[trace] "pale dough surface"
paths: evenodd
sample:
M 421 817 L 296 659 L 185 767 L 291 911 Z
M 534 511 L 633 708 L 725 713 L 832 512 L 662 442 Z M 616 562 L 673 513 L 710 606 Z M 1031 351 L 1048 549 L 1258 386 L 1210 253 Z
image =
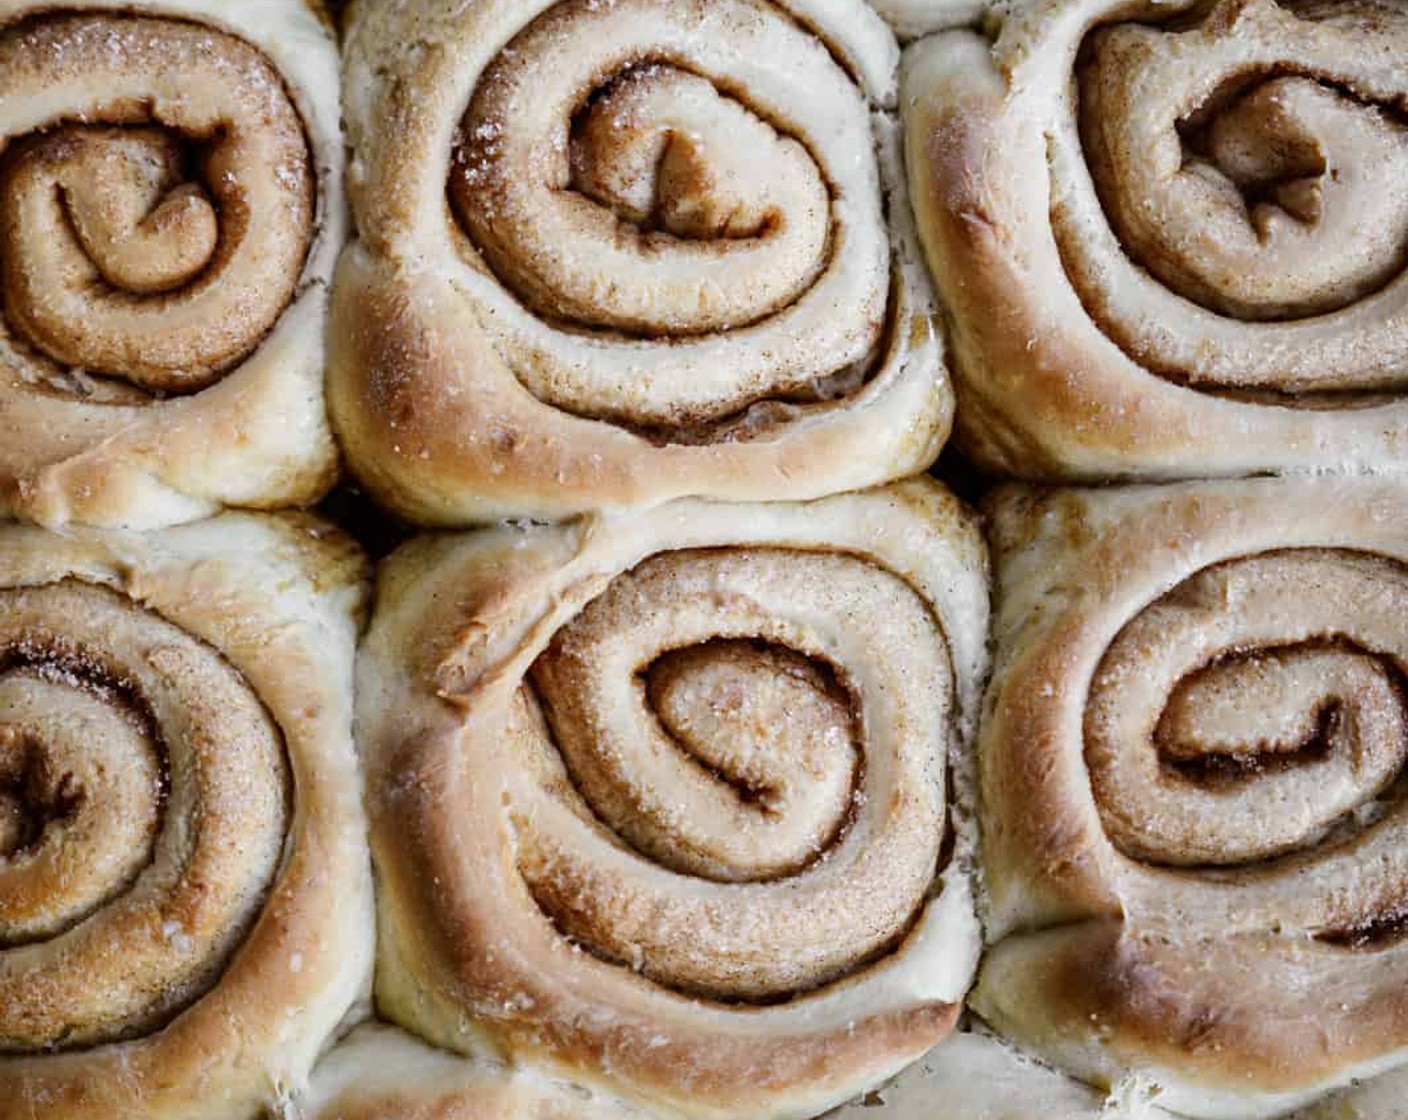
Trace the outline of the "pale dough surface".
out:
M 1408 203 L 1390 186 L 1408 174 L 1408 132 L 1397 119 L 1408 47 L 1408 7 L 1393 0 L 1286 3 L 1228 0 L 1198 8 L 1189 1 L 1033 0 L 995 6 L 987 27 L 932 35 L 907 49 L 902 81 L 908 167 L 918 225 L 949 324 L 950 355 L 959 396 L 958 441 L 987 470 L 1029 479 L 1100 482 L 1250 475 L 1259 472 L 1400 468 L 1408 462 L 1408 341 L 1403 246 L 1408 239 Z
M 351 467 L 382 504 L 419 523 L 459 525 L 518 515 L 552 518 L 695 496 L 734 500 L 804 499 L 908 476 L 932 464 L 951 427 L 952 400 L 934 302 L 909 213 L 895 111 L 899 49 L 891 29 L 861 0 L 722 0 L 718 3 L 503 0 L 467 5 L 420 2 L 353 5 L 347 16 L 346 78 L 351 200 L 359 236 L 342 260 L 334 300 L 329 405 Z
M 0 527 L 0 596 L 4 597 L 0 684 L 0 842 L 6 857 L 0 864 L 0 1115 L 51 1120 L 101 1120 L 138 1115 L 154 1120 L 241 1120 L 281 1109 L 305 1088 L 310 1069 L 345 1017 L 366 1010 L 373 953 L 373 905 L 361 782 L 352 740 L 353 654 L 367 604 L 366 562 L 354 545 L 322 521 L 300 515 L 230 515 L 145 536 L 76 529 L 63 537 L 17 526 Z
M 60 123 L 87 146 L 78 157 L 61 147 L 36 166 L 34 191 L 7 186 L 7 198 L 25 200 L 9 233 L 5 326 L 0 329 L 0 510 L 53 526 L 77 523 L 145 530 L 208 516 L 227 506 L 266 508 L 313 503 L 334 483 L 338 462 L 322 399 L 329 284 L 347 232 L 337 43 L 322 7 L 296 0 L 84 0 L 53 14 L 34 0 L 0 0 L 0 34 L 8 43 L 0 69 L 0 146 L 9 153 L 38 131 Z M 200 185 L 184 184 L 180 160 L 205 144 L 215 153 Z M 163 180 L 149 178 L 164 149 L 178 162 Z M 64 185 L 63 204 L 50 207 L 54 180 Z M 122 125 L 126 140 L 102 133 L 102 124 Z M 134 126 L 151 129 L 133 149 Z M 48 46 L 33 44 L 61 24 Z
M 971 896 L 971 730 L 985 655 L 986 573 L 983 547 L 971 517 L 936 483 L 920 481 L 808 503 L 750 506 L 681 501 L 641 514 L 592 517 L 566 526 L 511 528 L 411 543 L 382 567 L 377 615 L 359 663 L 359 736 L 368 771 L 382 920 L 377 1004 L 382 1014 L 448 1049 L 544 1062 L 566 1078 L 604 1086 L 691 1116 L 808 1117 L 891 1074 L 949 1032 L 969 981 L 978 943 Z M 956 808 L 945 803 L 946 774 L 960 792 Z M 942 851 L 949 825 L 958 832 L 953 854 Z

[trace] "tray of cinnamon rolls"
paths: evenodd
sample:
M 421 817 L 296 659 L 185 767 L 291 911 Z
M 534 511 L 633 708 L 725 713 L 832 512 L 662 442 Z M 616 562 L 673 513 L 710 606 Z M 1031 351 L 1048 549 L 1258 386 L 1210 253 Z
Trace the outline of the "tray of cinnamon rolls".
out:
M 1394 0 L 0 0 L 0 1120 L 1401 1120 L 1408 1112 L 1408 1 Z

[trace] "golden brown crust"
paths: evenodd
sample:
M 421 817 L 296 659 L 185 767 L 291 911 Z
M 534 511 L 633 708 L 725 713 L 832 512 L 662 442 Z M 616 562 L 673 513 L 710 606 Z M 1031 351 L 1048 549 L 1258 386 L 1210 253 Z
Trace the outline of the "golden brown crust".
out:
M 64 537 L 13 526 L 0 531 L 0 594 L 5 595 L 0 734 L 0 881 L 0 985 L 7 993 L 0 1015 L 0 1114 L 67 1120 L 201 1115 L 246 1120 L 301 1089 L 318 1053 L 369 985 L 373 934 L 372 896 L 359 778 L 351 737 L 353 650 L 366 598 L 365 561 L 355 546 L 315 518 L 228 514 L 209 521 L 142 537 L 77 530 Z M 161 773 L 160 793 L 134 786 L 120 799 L 104 784 L 149 775 L 154 765 Z M 10 882 L 38 889 L 53 870 L 43 896 L 9 891 Z M 63 872 L 75 860 L 88 865 L 83 880 Z
M 1408 8 L 1396 3 L 1331 6 L 1229 1 L 1208 6 L 1041 0 L 1007 17 L 991 41 L 972 31 L 937 35 L 910 49 L 903 80 L 911 186 L 920 230 L 950 322 L 960 396 L 959 439 L 985 467 L 1022 477 L 1100 480 L 1249 474 L 1259 471 L 1377 466 L 1403 461 L 1408 408 L 1400 399 L 1408 352 L 1401 311 L 1408 294 L 1401 253 L 1402 199 L 1380 188 L 1408 156 L 1408 139 L 1390 109 L 1402 99 L 1402 60 L 1408 52 Z
M 1151 1083 L 1162 1084 L 1167 1069 L 1212 1099 L 1217 1093 L 1242 1096 L 1244 1113 L 1276 1114 L 1292 1101 L 1312 1099 L 1355 1078 L 1365 1079 L 1401 1057 L 1393 1041 L 1404 1039 L 1408 1021 L 1401 989 L 1402 965 L 1391 960 L 1354 959 L 1343 949 L 1310 942 L 1298 949 L 1207 941 L 1172 947 L 1151 936 L 1141 936 L 1113 921 L 1018 937 L 994 949 L 983 1003 L 1001 1023 L 1024 1001 L 1022 1038 L 1058 1038 L 1080 1019 L 1103 1033 L 1104 1061 L 1144 1071 Z M 1041 1047 L 1056 1060 L 1064 1059 L 1058 1048 Z
M 1408 1044 L 1408 1003 L 1401 994 L 1408 956 L 1397 926 L 1403 903 L 1401 778 L 1404 752 L 1401 600 L 1408 595 L 1408 491 L 1394 481 L 1356 479 L 1203 484 L 1106 492 L 1004 490 L 990 504 L 999 596 L 996 663 L 980 745 L 991 950 L 973 1006 L 1001 1032 L 1082 1076 L 1108 1086 L 1131 1071 L 1161 1086 L 1161 1104 L 1188 1115 L 1269 1115 L 1400 1062 Z
M 57 12 L 32 0 L 2 0 L 0 8 L 0 170 L 6 202 L 0 213 L 4 265 L 0 351 L 0 510 L 55 527 L 72 522 L 147 529 L 207 516 L 228 505 L 263 508 L 312 503 L 330 488 L 338 469 L 322 392 L 328 283 L 345 234 L 336 44 L 325 11 L 302 0 L 265 0 L 235 5 L 212 0 L 86 0 Z
M 963 873 L 970 856 L 963 814 L 950 817 L 941 791 L 950 750 L 961 787 L 969 781 L 961 747 L 984 660 L 985 586 L 981 543 L 959 505 L 935 485 L 920 482 L 802 505 L 738 506 L 678 502 L 646 514 L 414 542 L 383 568 L 377 618 L 359 668 L 362 742 L 372 787 L 373 843 L 382 884 L 379 1010 L 445 1047 L 532 1057 L 589 1083 L 609 1084 L 691 1115 L 809 1115 L 890 1073 L 947 1033 L 957 1017 L 975 935 Z M 933 882 L 948 821 L 959 831 L 957 853 Z M 784 756 L 815 759 L 816 769 L 773 758 L 766 743 L 787 744 Z M 775 689 L 801 694 L 779 708 Z M 804 662 L 779 681 L 778 665 Z M 843 799 L 813 795 L 838 785 Z
M 523 513 L 553 517 L 695 495 L 744 500 L 810 497 L 910 474 L 931 464 L 948 432 L 952 406 L 929 291 L 904 197 L 893 104 L 896 43 L 865 6 L 737 0 L 714 6 L 635 0 L 624 6 L 504 0 L 450 10 L 432 2 L 353 8 L 347 39 L 348 124 L 354 153 L 351 193 L 361 241 L 346 253 L 336 289 L 329 405 L 352 466 L 384 504 L 417 521 L 454 525 Z M 774 71 L 749 58 L 785 58 Z

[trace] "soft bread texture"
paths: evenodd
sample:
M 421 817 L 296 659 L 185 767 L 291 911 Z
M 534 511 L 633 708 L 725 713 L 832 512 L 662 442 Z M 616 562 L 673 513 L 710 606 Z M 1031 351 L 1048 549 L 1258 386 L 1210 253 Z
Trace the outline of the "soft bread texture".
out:
M 1401 466 L 1408 462 L 1408 276 L 1404 273 L 1408 205 L 1395 185 L 1408 173 L 1408 132 L 1398 115 L 1408 88 L 1408 6 L 1395 0 L 1225 0 L 1196 7 L 1191 1 L 1031 0 L 995 12 L 990 39 L 972 30 L 936 35 L 910 48 L 902 79 L 908 164 L 918 225 L 949 320 L 951 359 L 960 395 L 959 440 L 985 468 L 1026 478 L 1102 481 Z
M 322 396 L 329 282 L 346 233 L 337 49 L 331 22 L 318 5 L 297 0 L 79 0 L 59 6 L 27 0 L 0 0 L 0 437 L 0 510 L 53 527 L 74 523 L 143 530 L 198 519 L 230 505 L 263 508 L 313 503 L 333 484 L 338 462 Z
M 978 935 L 968 878 L 972 855 L 967 813 L 946 808 L 946 774 L 966 781 L 965 747 L 984 664 L 987 609 L 984 547 L 968 514 L 937 484 L 917 481 L 874 492 L 760 507 L 682 501 L 637 515 L 595 516 L 561 527 L 512 528 L 412 542 L 382 566 L 377 614 L 359 660 L 358 737 L 368 769 L 381 931 L 377 997 L 380 1014 L 449 1049 L 540 1061 L 574 1080 L 599 1083 L 685 1116 L 812 1116 L 891 1074 L 949 1033 L 976 962 Z
M 1106 1094 L 1040 1064 L 984 1030 L 959 1031 L 885 1085 L 827 1116 L 829 1120 L 1177 1120 L 1176 1115 L 1158 1106 L 1159 1087 L 1135 1077 L 1125 1077 Z M 1408 1072 L 1399 1070 L 1334 1094 L 1311 1106 L 1287 1115 L 1284 1120 L 1393 1120 L 1401 1111 L 1404 1090 L 1408 1088 Z
M 1408 1098 L 1408 1070 L 1400 1069 L 1382 1075 L 1365 1083 L 1334 1094 L 1325 1100 L 1296 1114 L 1293 1120 L 1390 1120 L 1401 1112 L 1404 1100 Z
M 660 1114 L 642 1111 L 625 1101 L 545 1076 L 539 1071 L 456 1056 L 428 1047 L 396 1029 L 370 1023 L 358 1028 L 319 1064 L 299 1108 L 309 1120 L 646 1120 Z M 1158 1105 L 1156 1088 L 1129 1078 L 1108 1095 L 1045 1067 L 989 1034 L 977 1029 L 957 1032 L 887 1083 L 827 1114 L 827 1120 L 1177 1120 Z M 1286 1120 L 1389 1120 L 1401 1105 L 1408 1076 L 1398 1070 L 1294 1113 Z
M 1098 492 L 1002 490 L 990 503 L 998 598 L 995 665 L 978 749 L 990 948 L 971 1005 L 1001 1034 L 1079 1076 L 1106 1087 L 1131 1074 L 1159 1088 L 1159 1105 L 1187 1116 L 1275 1116 L 1402 1063 L 1408 1054 L 1408 944 L 1401 935 L 1405 888 L 1403 767 L 1408 741 L 1403 673 L 1408 661 L 1408 487 L 1394 480 L 1324 479 L 1211 483 Z
M 650 1116 L 619 1100 L 550 1078 L 530 1070 L 471 1060 L 432 1049 L 393 1028 L 370 1024 L 357 1029 L 320 1063 L 302 1108 L 308 1120 L 650 1120 Z
M 231 514 L 143 537 L 87 530 L 60 536 L 17 526 L 0 528 L 0 1117 L 54 1119 L 238 1120 L 281 1114 L 344 1017 L 369 997 L 375 920 L 361 785 L 351 734 L 354 648 L 369 589 L 359 550 L 324 523 L 304 516 Z
M 991 6 L 988 0 L 870 0 L 872 6 L 891 26 L 902 41 L 910 40 L 938 31 L 978 24 L 988 13 Z
M 1172 1116 L 1156 1107 L 1141 1088 L 1132 1084 L 1108 1096 L 1040 1064 L 986 1033 L 965 1030 L 954 1034 L 905 1071 L 864 1098 L 835 1111 L 827 1120 L 1110 1120 L 1175 1120 Z
M 932 464 L 950 429 L 952 403 L 931 292 L 908 210 L 894 110 L 899 50 L 890 30 L 861 0 L 563 2 L 508 0 L 463 5 L 422 0 L 350 8 L 345 52 L 351 200 L 359 237 L 341 262 L 334 301 L 328 402 L 351 467 L 381 503 L 415 522 L 456 525 L 518 515 L 554 517 L 695 496 L 736 500 L 804 499 L 908 476 Z

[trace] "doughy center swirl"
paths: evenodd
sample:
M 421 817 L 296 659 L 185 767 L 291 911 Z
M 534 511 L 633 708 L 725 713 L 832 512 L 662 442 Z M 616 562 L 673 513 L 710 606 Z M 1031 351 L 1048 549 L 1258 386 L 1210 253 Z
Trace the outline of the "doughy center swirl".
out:
M 1408 260 L 1408 195 L 1396 186 L 1408 178 L 1408 125 L 1405 121 L 1402 63 L 1408 56 L 1408 20 L 1397 20 L 1398 77 L 1373 48 L 1361 58 L 1354 20 L 1369 18 L 1364 4 L 1346 4 L 1331 13 L 1261 0 L 1226 0 L 1196 28 L 1178 30 L 1119 23 L 1091 35 L 1080 71 L 1081 132 L 1100 198 L 1128 253 L 1170 288 L 1211 311 L 1242 320 L 1292 320 L 1338 311 L 1381 289 L 1402 272 Z
M 0 252 L 4 321 L 15 340 L 61 367 L 112 378 L 147 392 L 186 393 L 206 388 L 256 349 L 294 297 L 314 231 L 314 183 L 302 122 L 277 74 L 259 53 L 239 40 L 187 23 L 120 16 L 52 16 L 24 22 L 0 35 L 0 104 L 4 105 L 6 135 L 0 137 Z
M 897 281 L 884 189 L 896 169 L 888 125 L 869 91 L 816 32 L 768 0 L 567 0 L 551 6 L 497 50 L 488 47 L 454 137 L 445 211 L 455 226 L 443 232 L 467 271 L 460 281 L 484 301 L 483 324 L 517 380 L 539 401 L 579 417 L 622 425 L 653 440 L 708 442 L 763 433 L 792 410 L 851 396 L 887 367 L 897 318 L 913 293 Z
M 690 335 L 735 328 L 767 317 L 796 300 L 828 263 L 831 200 L 820 170 L 806 148 L 749 107 L 744 90 L 731 91 L 692 71 L 698 25 L 709 18 L 647 0 L 598 5 L 582 1 L 559 5 L 529 27 L 484 75 L 466 117 L 450 190 L 458 215 L 493 267 L 539 313 L 585 326 L 648 335 Z M 728 0 L 721 14 L 740 20 L 772 50 L 793 50 L 787 25 L 735 0 Z
M 1350 554 L 1307 551 L 1280 553 L 1236 561 L 1200 573 L 1132 620 L 1107 651 L 1093 684 L 1086 716 L 1086 759 L 1105 830 L 1120 850 L 1140 861 L 1171 866 L 1239 866 L 1314 847 L 1336 828 L 1354 831 L 1381 813 L 1377 800 L 1397 781 L 1408 758 L 1408 703 L 1403 686 L 1408 642 L 1401 637 L 1401 609 L 1408 600 L 1408 578 L 1390 561 Z
M 109 591 L 74 581 L 51 586 L 0 592 L 0 1051 L 26 1052 L 91 1045 L 144 1034 L 159 1027 L 213 985 L 261 907 L 279 864 L 287 822 L 288 778 L 280 736 L 247 684 L 219 655 L 170 623 Z
M 559 929 L 606 959 L 626 963 L 668 987 L 721 1000 L 765 1001 L 796 994 L 843 977 L 896 946 L 928 899 L 945 830 L 943 777 L 952 686 L 942 633 L 919 596 L 896 576 L 848 556 L 742 549 L 660 555 L 619 578 L 556 636 L 534 667 L 511 735 L 525 757 L 541 759 L 544 796 L 514 807 L 520 869 L 536 902 Z

